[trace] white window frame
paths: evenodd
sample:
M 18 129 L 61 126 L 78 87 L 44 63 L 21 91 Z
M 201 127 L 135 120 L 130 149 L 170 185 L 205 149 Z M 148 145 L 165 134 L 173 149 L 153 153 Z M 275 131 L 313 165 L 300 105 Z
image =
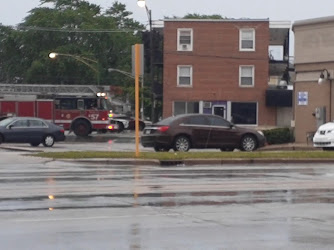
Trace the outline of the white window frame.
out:
M 251 88 L 254 87 L 255 83 L 255 66 L 253 65 L 240 65 L 239 68 L 239 87 L 247 88 Z M 248 68 L 252 68 L 252 85 L 243 85 L 241 81 L 242 79 L 242 69 L 247 67 Z
M 184 107 L 185 113 L 181 113 L 184 114 L 189 114 L 188 105 L 190 103 L 198 103 L 199 107 L 199 112 L 194 114 L 202 114 L 202 111 L 200 105 L 201 107 L 201 101 L 173 101 L 172 106 L 172 112 L 173 116 L 177 115 L 175 113 L 175 104 L 176 102 L 183 103 L 184 105 Z
M 179 28 L 177 31 L 177 51 L 193 51 L 193 29 L 189 28 Z M 186 50 L 184 50 L 183 47 L 184 44 L 181 44 L 180 41 L 180 37 L 181 31 L 190 31 L 190 45 L 187 45 L 190 47 Z
M 192 87 L 193 73 L 193 69 L 192 65 L 178 65 L 177 68 L 177 86 L 180 87 L 185 87 L 187 88 Z M 190 83 L 189 85 L 185 85 L 181 84 L 180 86 L 180 68 L 182 68 L 183 67 L 189 67 L 190 69 Z
M 242 51 L 255 51 L 256 43 L 255 29 L 249 28 L 243 28 L 245 29 L 240 29 L 239 32 L 239 50 Z M 251 31 L 253 35 L 253 48 L 249 49 L 251 48 L 242 48 L 242 40 L 243 42 L 242 36 L 243 32 L 248 32 Z

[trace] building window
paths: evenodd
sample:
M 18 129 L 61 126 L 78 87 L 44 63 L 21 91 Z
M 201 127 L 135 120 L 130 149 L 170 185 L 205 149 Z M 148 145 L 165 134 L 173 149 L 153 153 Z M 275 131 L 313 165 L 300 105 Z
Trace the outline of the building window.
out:
M 177 71 L 177 77 L 178 75 L 177 84 L 178 86 L 187 87 L 192 86 L 192 66 L 178 66 Z
M 180 51 L 192 51 L 193 49 L 193 33 L 192 29 L 186 29 L 182 28 L 184 29 L 178 29 L 177 46 L 177 50 Z
M 199 102 L 190 102 L 180 101 L 176 101 L 174 102 L 173 115 L 176 115 L 192 113 L 199 113 Z
M 235 124 L 253 125 L 257 125 L 257 103 L 255 102 L 232 102 L 232 107 L 231 111 L 232 121 Z
M 239 45 L 240 47 L 240 51 L 255 51 L 255 30 L 253 29 L 241 29 L 240 32 L 240 40 Z
M 253 87 L 254 85 L 254 66 L 240 66 L 239 69 L 239 86 L 244 87 Z

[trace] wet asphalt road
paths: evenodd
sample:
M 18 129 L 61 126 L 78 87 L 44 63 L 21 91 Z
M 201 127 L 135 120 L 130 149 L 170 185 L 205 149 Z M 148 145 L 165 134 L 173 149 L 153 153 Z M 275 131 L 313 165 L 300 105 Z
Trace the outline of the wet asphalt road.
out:
M 130 151 L 134 152 L 136 148 L 135 143 L 135 136 L 134 132 L 127 131 L 119 134 L 118 133 L 106 134 L 94 134 L 90 136 L 84 137 L 78 137 L 73 134 L 66 135 L 66 140 L 63 142 L 57 142 L 51 147 L 43 147 L 41 143 L 38 147 L 33 147 L 26 143 L 19 143 L 15 144 L 11 143 L 5 143 L 0 145 L 0 150 L 8 148 L 21 150 L 24 151 L 34 151 L 53 152 L 76 151 Z M 145 148 L 140 145 L 139 144 L 140 152 L 152 152 L 155 151 L 151 148 Z
M 242 249 L 331 249 L 334 243 L 334 215 L 334 170 L 331 164 L 305 165 L 252 165 L 242 166 L 234 165 L 212 166 L 177 166 L 171 167 L 149 166 L 82 164 L 48 160 L 24 156 L 18 152 L 0 150 L 0 235 L 1 249 Z

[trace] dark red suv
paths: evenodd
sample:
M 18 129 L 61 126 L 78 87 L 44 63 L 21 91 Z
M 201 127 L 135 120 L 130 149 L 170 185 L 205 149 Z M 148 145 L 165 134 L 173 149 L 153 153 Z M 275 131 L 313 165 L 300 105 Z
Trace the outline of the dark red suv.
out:
M 252 151 L 265 145 L 265 138 L 262 132 L 247 128 L 238 127 L 221 117 L 220 116 L 204 114 L 185 114 L 167 118 L 157 123 L 145 128 L 141 137 L 141 144 L 145 147 L 153 147 L 157 151 L 168 151 L 172 148 L 176 151 L 187 151 L 191 148 L 217 148 L 223 151 L 231 151 L 235 149 L 239 149 L 245 151 Z

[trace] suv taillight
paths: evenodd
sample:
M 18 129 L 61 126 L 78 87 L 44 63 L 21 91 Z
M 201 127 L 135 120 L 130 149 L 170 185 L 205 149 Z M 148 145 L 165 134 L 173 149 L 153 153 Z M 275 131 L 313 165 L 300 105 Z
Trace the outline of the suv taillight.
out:
M 169 126 L 161 126 L 163 127 L 159 127 L 158 131 L 159 129 L 159 132 L 166 132 L 169 128 Z

